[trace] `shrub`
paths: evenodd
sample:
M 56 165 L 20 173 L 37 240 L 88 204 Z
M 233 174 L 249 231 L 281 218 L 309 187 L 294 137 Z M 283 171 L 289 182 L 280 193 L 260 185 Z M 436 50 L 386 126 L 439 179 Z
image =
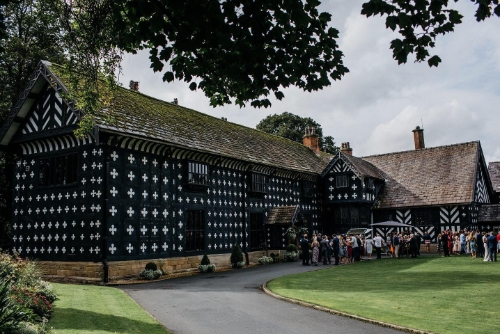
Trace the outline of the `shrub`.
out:
M 274 261 L 272 257 L 264 256 L 258 259 L 258 263 L 263 265 L 272 264 Z
M 150 280 L 157 279 L 164 273 L 160 270 L 155 270 L 143 269 L 139 274 L 139 276 L 140 278 Z
M 0 279 L 0 333 L 13 333 L 17 331 L 22 327 L 22 323 L 31 319 L 31 314 L 30 310 L 25 307 L 20 303 L 14 300 L 10 294 L 9 287 L 8 283 L 4 279 Z
M 298 251 L 297 246 L 293 244 L 289 244 L 286 248 L 286 252 L 296 252 Z
M 206 265 L 200 264 L 198 267 L 198 269 L 202 272 L 209 272 L 207 273 L 215 272 L 216 270 L 216 266 L 214 264 L 210 264 Z
M 153 262 L 148 262 L 145 267 L 145 271 L 146 270 L 156 271 L 158 268 L 157 269 L 157 264 Z
M 202 259 L 200 264 L 203 265 L 208 265 L 210 264 L 210 260 L 206 254 L 205 254 Z
M 290 252 L 286 251 L 283 256 L 284 260 L 288 262 L 296 261 L 298 257 L 298 253 L 296 252 Z
M 27 308 L 31 309 L 35 315 L 41 318 L 39 319 L 46 318 L 48 319 L 52 316 L 53 310 L 51 302 L 43 295 L 38 292 L 33 288 L 20 288 L 14 285 L 11 290 L 13 300 L 17 301 L 20 304 Z
M 239 245 L 236 244 L 233 249 L 230 260 L 233 267 L 243 267 L 238 265 L 239 262 L 243 262 L 243 254 Z

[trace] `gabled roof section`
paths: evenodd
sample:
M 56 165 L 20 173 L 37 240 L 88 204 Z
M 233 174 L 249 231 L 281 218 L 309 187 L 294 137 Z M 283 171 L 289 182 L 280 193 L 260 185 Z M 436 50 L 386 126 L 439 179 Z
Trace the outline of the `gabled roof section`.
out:
M 364 157 L 363 159 L 379 169 L 386 180 L 385 185 L 379 195 L 378 208 L 388 208 L 461 204 L 466 204 L 474 201 L 474 196 L 476 176 L 476 171 L 482 158 L 481 144 L 477 141 L 467 143 L 386 154 Z
M 41 96 L 43 90 L 48 82 L 53 89 L 55 93 L 58 97 L 60 92 L 67 91 L 61 80 L 49 70 L 50 62 L 43 61 L 38 64 L 37 68 L 30 77 L 24 91 L 20 95 L 17 102 L 11 110 L 9 114 L 0 129 L 0 146 L 7 146 L 23 124 L 25 124 L 30 111 L 32 107 Z M 68 113 L 74 113 L 75 119 L 79 119 L 79 114 L 75 113 L 74 112 L 72 104 L 64 102 Z M 62 99 L 60 107 L 62 108 Z M 61 113 L 63 112 L 61 108 Z
M 293 226 L 297 222 L 302 222 L 302 217 L 299 204 L 296 206 L 286 206 L 276 207 L 269 210 L 268 214 L 268 218 L 266 224 L 275 225 L 280 225 Z
M 494 192 L 500 192 L 500 162 L 490 162 L 488 165 L 488 169 Z
M 384 180 L 384 178 L 377 168 L 370 163 L 362 159 L 342 152 L 338 152 L 337 154 L 323 171 L 321 176 L 324 177 L 332 169 L 339 160 L 343 161 L 356 176 L 361 179 L 368 177 L 381 180 Z
M 154 140 L 169 145 L 213 154 L 221 156 L 259 164 L 301 172 L 319 174 L 327 163 L 310 149 L 299 143 L 280 137 L 213 117 L 181 106 L 156 99 L 141 93 L 120 87 L 115 93 L 113 104 L 112 120 L 111 124 L 106 117 L 97 118 L 97 125 L 101 131 L 113 132 L 135 137 Z M 53 64 L 48 68 L 55 74 L 62 73 L 63 68 Z

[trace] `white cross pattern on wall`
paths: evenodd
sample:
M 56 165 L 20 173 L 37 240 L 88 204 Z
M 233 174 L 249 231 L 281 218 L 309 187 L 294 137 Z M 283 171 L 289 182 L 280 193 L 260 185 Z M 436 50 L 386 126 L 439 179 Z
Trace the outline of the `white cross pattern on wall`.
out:
M 114 160 L 112 161 L 116 161 L 117 160 L 119 156 L 117 155 L 116 151 L 113 151 L 111 155 L 111 158 Z
M 135 193 L 131 187 L 130 189 L 127 193 L 131 199 L 132 199 L 135 194 Z
M 132 217 L 135 212 L 132 207 L 129 207 L 128 211 L 127 209 L 127 215 L 128 213 L 129 217 Z
M 135 162 L 135 159 L 131 153 L 128 158 L 128 159 L 131 165 L 132 164 Z
M 131 244 L 130 242 L 129 244 L 126 248 L 126 249 L 128 252 L 130 254 L 134 248 Z
M 111 225 L 110 229 L 109 227 L 109 231 L 110 231 L 113 236 L 114 234 L 117 230 L 114 226 L 115 225 Z

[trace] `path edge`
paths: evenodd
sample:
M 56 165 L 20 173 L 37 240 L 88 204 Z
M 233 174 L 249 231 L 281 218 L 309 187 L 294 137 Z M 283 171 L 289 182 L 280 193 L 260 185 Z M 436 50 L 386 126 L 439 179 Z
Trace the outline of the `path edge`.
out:
M 381 326 L 415 334 L 433 334 L 433 332 L 425 331 L 416 329 L 393 324 L 368 318 L 363 317 L 348 313 L 328 308 L 321 306 L 298 300 L 282 296 L 277 294 L 273 292 L 267 288 L 267 282 L 261 286 L 264 293 L 270 296 L 280 300 L 306 307 L 311 308 L 328 313 L 353 319 Z

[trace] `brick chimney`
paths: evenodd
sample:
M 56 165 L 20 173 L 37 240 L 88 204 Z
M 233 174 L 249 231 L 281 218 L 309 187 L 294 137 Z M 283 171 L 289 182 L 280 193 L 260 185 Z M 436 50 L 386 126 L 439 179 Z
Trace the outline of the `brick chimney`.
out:
M 353 156 L 352 155 L 352 148 L 350 148 L 350 143 L 348 142 L 346 142 L 341 144 L 341 148 L 340 151 L 345 154 Z
M 412 131 L 414 134 L 414 142 L 415 148 L 416 150 L 425 148 L 423 129 L 422 130 L 419 126 L 415 126 L 417 127 L 413 130 Z
M 139 83 L 140 82 L 131 80 L 129 84 L 129 88 L 134 91 L 139 91 Z
M 176 98 L 174 98 L 173 103 L 177 105 L 178 105 L 178 99 Z
M 319 143 L 317 134 L 315 134 L 315 127 L 311 127 L 307 126 L 305 129 L 305 134 L 303 137 L 303 145 L 310 148 L 312 150 L 316 153 L 320 153 Z

